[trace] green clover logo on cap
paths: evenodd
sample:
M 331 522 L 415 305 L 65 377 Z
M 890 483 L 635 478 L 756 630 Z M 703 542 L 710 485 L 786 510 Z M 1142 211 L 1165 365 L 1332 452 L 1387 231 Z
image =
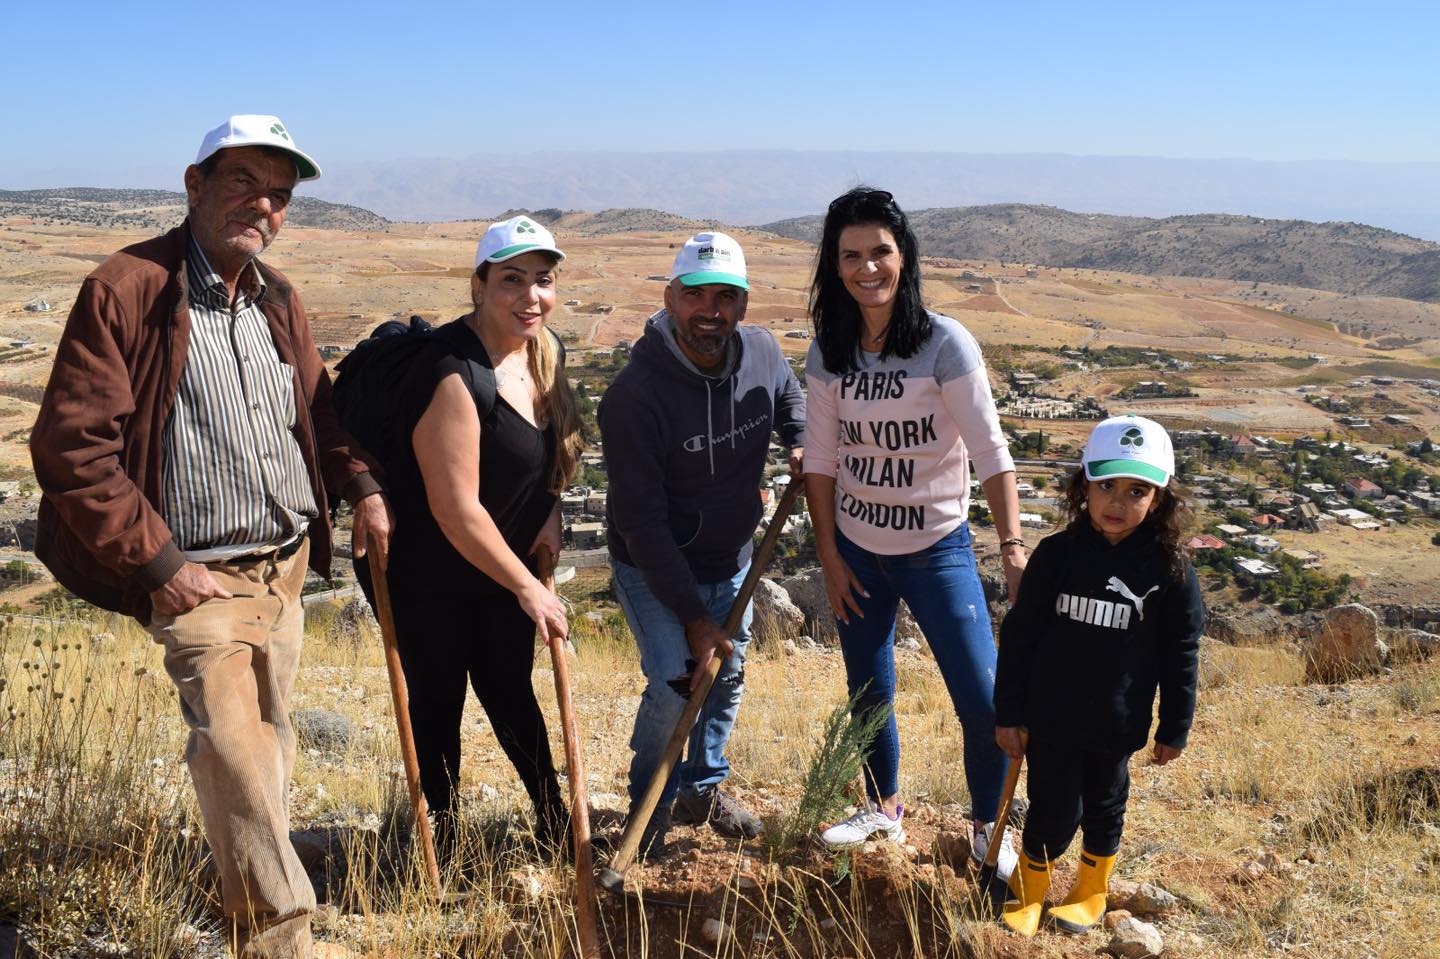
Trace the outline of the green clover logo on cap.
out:
M 1140 447 L 1144 445 L 1144 439 L 1141 428 L 1135 427 L 1131 427 L 1126 429 L 1119 440 L 1119 444 L 1122 446 Z
M 276 122 L 270 126 L 270 132 L 279 136 L 287 140 L 289 140 L 288 134 L 280 123 Z
M 523 220 L 516 224 L 516 233 L 537 233 L 536 229 L 534 225 L 528 221 Z

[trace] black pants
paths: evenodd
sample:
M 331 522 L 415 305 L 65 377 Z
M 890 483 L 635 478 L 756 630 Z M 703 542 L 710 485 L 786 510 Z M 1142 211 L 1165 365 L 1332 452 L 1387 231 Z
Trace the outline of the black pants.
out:
M 1079 827 L 1083 832 L 1083 850 L 1097 856 L 1114 855 L 1119 849 L 1129 788 L 1128 763 L 1131 753 L 1087 751 L 1034 737 L 1027 746 L 1029 808 L 1023 833 L 1023 848 L 1032 859 L 1054 860 L 1064 853 Z
M 392 553 L 388 578 L 398 648 L 405 677 L 422 788 L 429 809 L 442 816 L 452 817 L 459 811 L 455 787 L 459 780 L 461 753 L 460 728 L 468 682 L 483 707 L 504 752 L 516 770 L 538 813 L 547 818 L 563 814 L 564 804 L 550 750 L 547 728 L 531 682 L 536 627 L 510 592 L 481 594 L 462 587 L 440 570 L 427 570 L 425 561 Z M 366 560 L 355 562 L 357 579 L 374 604 Z

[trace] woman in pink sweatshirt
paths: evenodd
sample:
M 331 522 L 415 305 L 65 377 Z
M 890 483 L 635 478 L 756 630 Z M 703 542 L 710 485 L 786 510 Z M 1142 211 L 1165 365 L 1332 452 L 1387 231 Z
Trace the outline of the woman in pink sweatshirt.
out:
M 869 805 L 821 835 L 826 844 L 840 849 L 879 835 L 899 841 L 904 837 L 898 779 L 899 745 L 894 715 L 894 632 L 898 603 L 905 600 L 930 645 L 963 728 L 965 773 L 971 797 L 975 856 L 983 859 L 992 831 L 1007 761 L 994 742 L 993 692 L 996 652 L 967 522 L 971 462 L 995 517 L 1009 593 L 1013 599 L 1025 561 L 1013 462 L 1000 426 L 980 350 L 973 336 L 954 319 L 927 311 L 921 300 L 918 244 L 905 216 L 888 192 L 858 187 L 829 204 L 809 304 L 816 336 L 807 358 L 808 407 L 805 482 L 829 602 L 835 614 L 851 696 L 859 695 L 857 711 L 884 709 L 892 713 L 868 752 L 865 775 Z M 1008 876 L 1017 858 L 1008 845 L 1001 850 L 1000 872 Z

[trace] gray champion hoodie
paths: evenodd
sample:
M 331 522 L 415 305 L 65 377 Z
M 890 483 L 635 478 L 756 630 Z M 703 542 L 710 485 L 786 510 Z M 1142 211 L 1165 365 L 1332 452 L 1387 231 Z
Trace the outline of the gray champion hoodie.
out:
M 650 318 L 630 360 L 605 393 L 597 413 L 610 485 L 607 500 L 607 537 L 612 557 L 641 570 L 651 591 L 686 624 L 707 614 L 696 586 L 732 578 L 749 559 L 752 538 L 762 514 L 759 490 L 772 429 L 787 449 L 804 445 L 805 402 L 801 388 L 770 331 L 740 324 L 727 347 L 727 362 L 719 375 L 706 376 L 685 357 L 675 340 L 673 320 L 664 309 Z

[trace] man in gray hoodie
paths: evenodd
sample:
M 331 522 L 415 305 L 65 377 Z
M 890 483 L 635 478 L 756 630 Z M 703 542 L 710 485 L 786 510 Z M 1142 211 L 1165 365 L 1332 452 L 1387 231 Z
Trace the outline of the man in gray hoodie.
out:
M 641 842 L 643 855 L 660 849 L 671 822 L 708 823 L 725 836 L 753 838 L 763 824 L 719 786 L 730 772 L 724 753 L 743 691 L 743 660 L 750 637 L 751 610 L 748 606 L 733 642 L 721 626 L 749 567 L 752 539 L 763 512 L 760 489 L 772 430 L 790 452 L 791 472 L 798 482 L 805 418 L 804 396 L 770 331 L 739 327 L 749 297 L 745 261 L 739 243 L 724 234 L 707 232 L 691 237 L 677 254 L 664 296 L 665 308 L 650 318 L 629 362 L 606 392 L 597 413 L 610 483 L 607 505 L 608 538 L 614 586 L 639 650 L 647 683 L 634 725 L 629 788 L 633 805 L 643 794 L 691 691 L 713 656 L 726 658 L 689 740 L 685 758 L 672 775 Z

